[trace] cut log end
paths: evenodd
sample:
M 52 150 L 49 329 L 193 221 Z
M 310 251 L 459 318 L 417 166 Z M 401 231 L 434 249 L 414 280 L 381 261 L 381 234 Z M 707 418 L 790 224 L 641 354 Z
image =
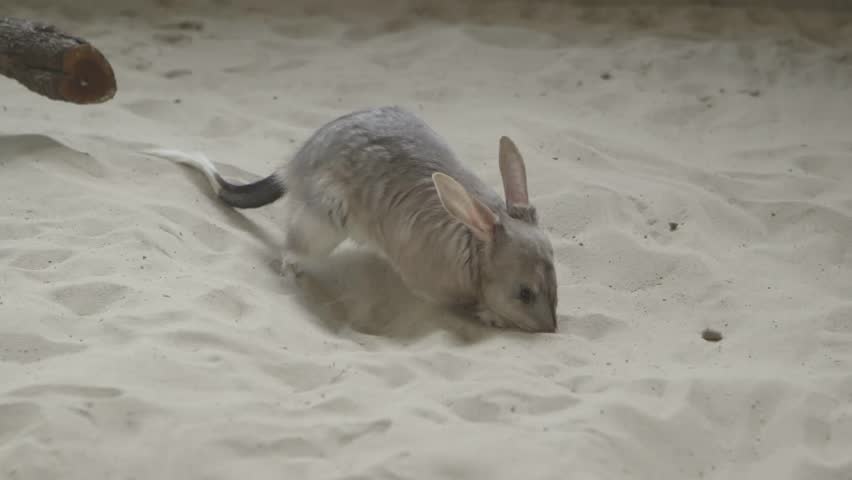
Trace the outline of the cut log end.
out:
M 79 104 L 101 103 L 110 100 L 116 93 L 116 80 L 113 70 L 106 58 L 94 47 L 85 40 L 62 32 L 52 26 L 21 19 L 0 17 L 0 74 L 16 80 L 31 91 L 51 99 Z
M 114 73 L 109 63 L 101 53 L 89 44 L 85 44 L 65 51 L 62 63 L 64 76 L 60 77 L 58 88 L 59 95 L 63 100 L 80 104 L 102 103 L 114 97 L 116 90 L 116 83 Z

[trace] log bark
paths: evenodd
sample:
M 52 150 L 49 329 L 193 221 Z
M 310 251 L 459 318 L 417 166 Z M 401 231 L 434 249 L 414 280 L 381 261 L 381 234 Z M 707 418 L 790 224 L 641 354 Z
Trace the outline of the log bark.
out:
M 0 17 L 0 74 L 16 80 L 31 91 L 51 99 L 79 104 L 101 103 L 110 100 L 116 92 L 116 81 L 111 65 L 99 51 L 85 40 L 60 31 L 53 26 L 28 20 Z

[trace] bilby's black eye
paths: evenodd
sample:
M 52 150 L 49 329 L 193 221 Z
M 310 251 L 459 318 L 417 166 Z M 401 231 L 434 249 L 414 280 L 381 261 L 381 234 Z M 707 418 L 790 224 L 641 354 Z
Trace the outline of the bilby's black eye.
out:
M 519 297 L 522 302 L 527 305 L 531 304 L 534 300 L 534 295 L 532 291 L 529 287 L 523 286 L 519 292 Z

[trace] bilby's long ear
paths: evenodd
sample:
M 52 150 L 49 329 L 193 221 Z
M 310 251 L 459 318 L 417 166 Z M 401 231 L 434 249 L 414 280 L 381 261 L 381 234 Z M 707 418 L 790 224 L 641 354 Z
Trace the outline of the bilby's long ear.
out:
M 526 173 L 524 161 L 519 151 L 513 141 L 508 136 L 501 136 L 499 144 L 499 166 L 504 188 L 505 199 L 508 207 L 518 206 L 520 207 L 529 205 L 529 198 L 528 194 Z
M 459 182 L 445 174 L 437 172 L 432 175 L 433 182 L 437 190 L 440 201 L 447 212 L 468 227 L 475 236 L 483 241 L 490 241 L 494 239 L 495 229 L 499 221 L 496 214 L 480 201 L 472 197 Z

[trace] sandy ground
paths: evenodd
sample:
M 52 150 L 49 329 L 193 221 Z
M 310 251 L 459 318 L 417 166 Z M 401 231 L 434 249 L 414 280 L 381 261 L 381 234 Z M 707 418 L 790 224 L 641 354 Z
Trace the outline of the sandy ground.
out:
M 846 479 L 852 478 L 852 18 L 849 13 L 697 8 L 588 8 L 535 4 L 379 6 L 366 0 L 337 11 L 327 5 L 266 7 L 259 0 L 239 7 L 219 1 L 194 10 L 184 2 L 101 2 L 19 2 L 7 12 L 54 23 L 93 42 L 112 60 L 120 90 L 108 104 L 84 107 L 48 101 L 5 79 L 0 85 L 0 479 Z M 560 285 L 560 332 L 534 335 L 485 329 L 413 299 L 384 264 L 365 252 L 344 248 L 301 291 L 287 287 L 272 268 L 281 238 L 279 208 L 236 213 L 215 202 L 201 176 L 179 166 L 133 153 L 145 147 L 203 150 L 233 179 L 254 179 L 288 158 L 315 128 L 350 109 L 397 103 L 423 115 L 473 169 L 498 189 L 497 138 L 509 134 L 526 155 L 531 193 L 554 242 Z M 721 332 L 722 342 L 702 340 L 705 327 Z

